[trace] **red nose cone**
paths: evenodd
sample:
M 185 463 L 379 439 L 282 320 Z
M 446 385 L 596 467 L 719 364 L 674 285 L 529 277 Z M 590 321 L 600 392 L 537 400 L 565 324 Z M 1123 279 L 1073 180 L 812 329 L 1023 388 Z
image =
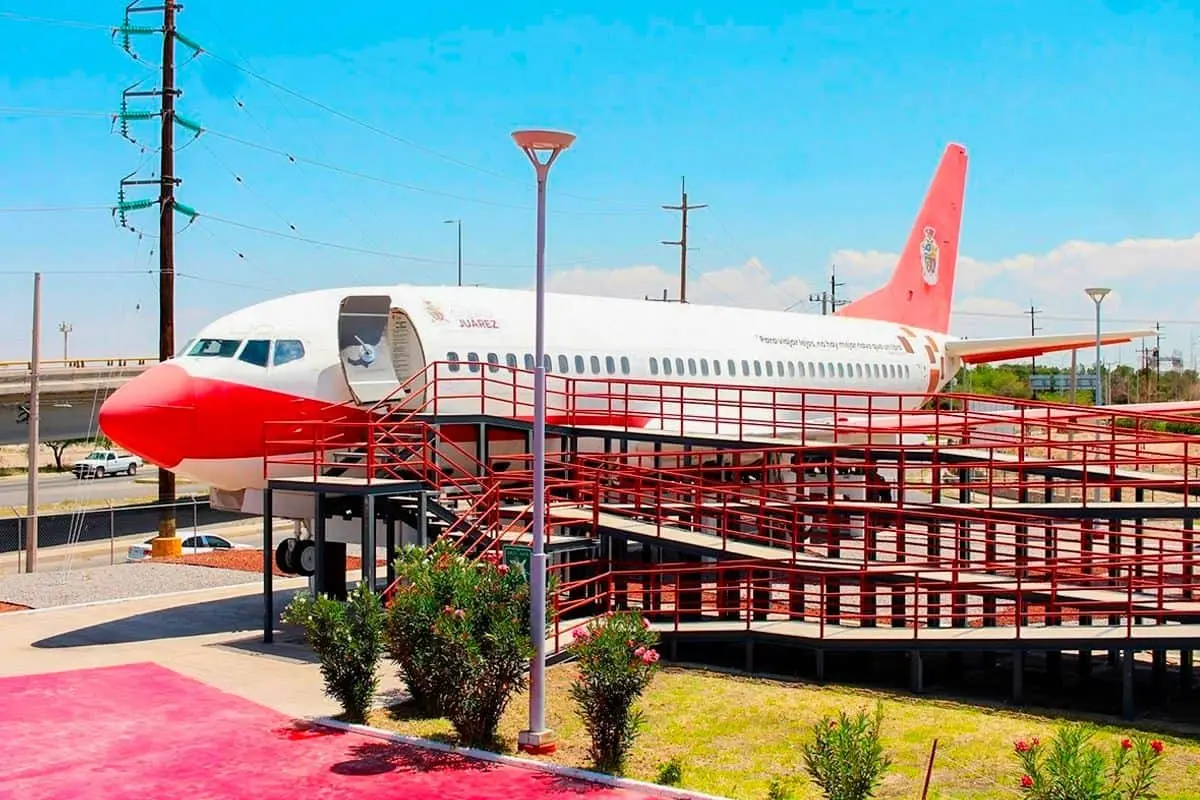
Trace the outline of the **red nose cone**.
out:
M 175 467 L 188 456 L 194 439 L 195 409 L 192 379 L 182 367 L 171 363 L 164 363 L 152 367 L 118 389 L 102 405 L 98 417 L 101 430 L 118 445 L 154 464 L 170 469 Z

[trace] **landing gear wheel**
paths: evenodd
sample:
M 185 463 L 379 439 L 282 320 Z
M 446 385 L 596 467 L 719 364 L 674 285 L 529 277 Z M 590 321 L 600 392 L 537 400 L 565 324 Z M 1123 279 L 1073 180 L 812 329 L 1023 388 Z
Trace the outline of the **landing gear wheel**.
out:
M 282 573 L 293 575 L 297 574 L 296 550 L 300 542 L 294 538 L 287 538 L 280 542 L 275 551 L 275 564 Z
M 309 577 L 315 574 L 317 565 L 315 545 L 315 542 L 311 540 L 304 540 L 299 542 L 294 558 L 297 568 L 297 573 L 302 576 Z
M 135 476 L 137 471 L 137 467 L 135 463 L 131 463 L 128 467 L 127 471 L 127 475 L 131 477 Z

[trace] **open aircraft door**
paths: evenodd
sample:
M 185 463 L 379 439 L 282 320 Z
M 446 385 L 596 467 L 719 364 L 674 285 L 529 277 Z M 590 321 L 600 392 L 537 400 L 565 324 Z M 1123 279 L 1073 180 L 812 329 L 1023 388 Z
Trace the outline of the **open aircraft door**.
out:
M 425 368 L 424 352 L 412 320 L 404 310 L 391 307 L 392 297 L 384 295 L 348 296 L 340 302 L 338 328 L 340 361 L 348 385 L 357 403 L 361 405 L 371 405 L 391 396 L 414 375 Z M 399 394 L 391 398 L 395 409 L 417 410 L 424 402 L 424 381 L 418 377 Z

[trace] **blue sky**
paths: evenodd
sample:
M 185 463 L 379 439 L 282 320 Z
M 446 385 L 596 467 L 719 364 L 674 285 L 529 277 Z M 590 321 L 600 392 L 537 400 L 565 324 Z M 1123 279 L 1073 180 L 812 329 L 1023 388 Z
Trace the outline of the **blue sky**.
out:
M 1046 311 L 1045 330 L 1089 330 L 1090 302 L 1078 289 L 1095 279 L 1114 286 L 1113 318 L 1167 321 L 1167 347 L 1190 353 L 1197 314 L 1200 159 L 1194 145 L 1200 131 L 1200 31 L 1196 3 L 1081 0 L 982 2 L 839 3 L 645 3 L 561 4 L 557 10 L 509 4 L 372 4 L 345 8 L 296 0 L 281 14 L 272 5 L 192 0 L 179 16 L 178 28 L 214 54 L 194 58 L 180 47 L 180 112 L 209 130 L 178 153 L 179 199 L 202 214 L 177 241 L 178 299 L 180 338 L 214 315 L 286 291 L 363 282 L 453 282 L 454 231 L 443 219 L 463 218 L 468 282 L 528 286 L 533 245 L 532 173 L 508 133 L 521 126 L 562 127 L 580 136 L 552 173 L 549 263 L 573 271 L 556 278 L 560 289 L 603 283 L 615 295 L 661 291 L 678 255 L 658 242 L 677 237 L 678 219 L 657 207 L 677 199 L 679 175 L 687 175 L 691 200 L 711 206 L 693 216 L 695 299 L 782 307 L 804 300 L 835 260 L 845 267 L 851 295 L 878 283 L 906 234 L 941 150 L 949 140 L 967 144 L 971 158 L 955 330 L 969 335 L 1022 333 L 1029 323 L 1018 314 L 1031 300 Z M 120 22 L 123 3 L 0 1 L 0 112 L 1 209 L 113 204 L 119 179 L 144 163 L 147 178 L 157 158 L 111 132 L 108 118 L 17 114 L 12 108 L 114 113 L 124 87 L 155 74 L 112 44 L 105 29 L 19 20 L 20 15 L 111 25 Z M 69 318 L 77 354 L 154 351 L 156 279 L 136 271 L 154 268 L 153 241 L 117 228 L 105 210 L 60 213 L 0 213 L 5 273 L 44 270 L 45 335 Z M 0 273 L 0 309 L 11 322 L 1 358 L 26 355 L 30 277 Z M 266 235 L 227 222 L 442 263 L 348 252 Z M 234 141 L 230 137 L 425 190 L 415 191 L 302 163 Z M 256 79 L 254 72 L 391 135 L 369 130 Z M 159 61 L 157 38 L 140 37 L 136 50 L 153 65 Z M 134 135 L 153 146 L 156 123 L 133 123 Z M 132 214 L 132 223 L 154 233 L 154 211 Z

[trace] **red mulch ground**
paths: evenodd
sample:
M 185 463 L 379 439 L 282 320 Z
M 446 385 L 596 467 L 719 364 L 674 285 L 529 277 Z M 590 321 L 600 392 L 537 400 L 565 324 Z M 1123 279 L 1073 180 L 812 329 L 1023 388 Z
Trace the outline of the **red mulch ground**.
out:
M 151 559 L 144 563 L 179 563 L 200 566 L 261 573 L 263 564 L 263 554 L 261 550 L 230 550 L 205 553 L 187 554 L 174 558 L 163 558 Z M 357 556 L 346 556 L 346 567 L 348 571 L 360 569 L 361 559 Z M 278 577 L 294 577 L 281 572 L 276 564 L 272 563 L 272 573 Z M 386 566 L 385 562 L 379 560 L 378 564 Z
M 262 800 L 353 798 L 357 800 L 509 800 L 513 798 L 568 800 L 650 800 L 652 795 L 602 786 L 530 769 L 487 762 L 312 726 L 151 663 L 0 678 L 0 730 L 5 731 L 6 743 L 0 751 L 0 797 L 41 800 L 195 800 L 199 798 L 252 798 Z
M 0 613 L 18 611 L 28 610 L 30 607 L 18 604 L 0 601 Z

